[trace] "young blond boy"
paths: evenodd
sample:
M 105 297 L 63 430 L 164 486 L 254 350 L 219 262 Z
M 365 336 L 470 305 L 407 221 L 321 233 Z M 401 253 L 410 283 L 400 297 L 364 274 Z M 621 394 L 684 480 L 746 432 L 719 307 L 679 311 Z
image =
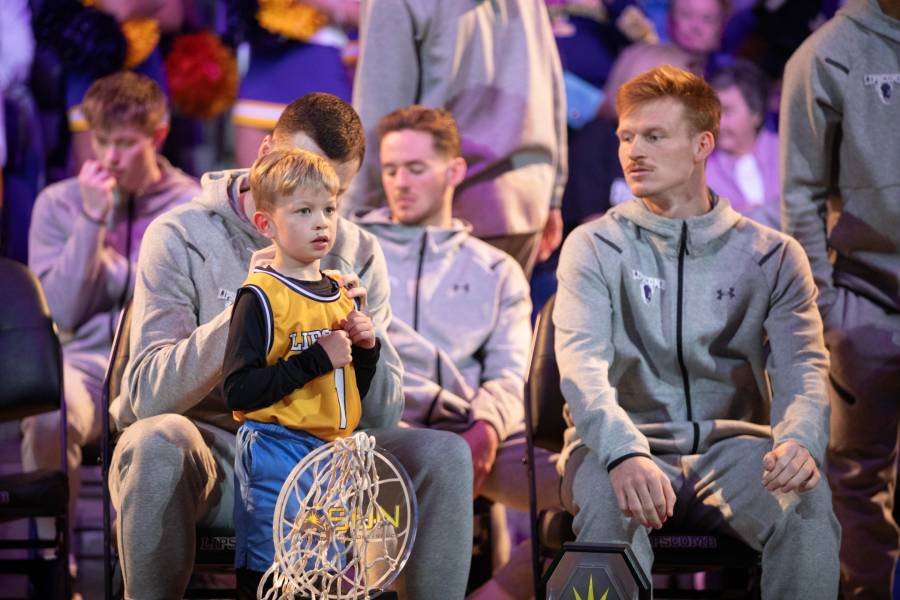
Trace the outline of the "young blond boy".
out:
M 351 434 L 359 423 L 362 401 L 374 375 L 380 347 L 370 320 L 336 282 L 319 270 L 319 263 L 335 243 L 339 178 L 326 160 L 301 149 L 274 151 L 258 159 L 250 171 L 250 187 L 258 208 L 251 219 L 260 233 L 274 242 L 276 254 L 270 266 L 255 268 L 237 294 L 230 327 L 223 368 L 225 401 L 242 424 L 237 435 L 234 514 L 239 597 L 255 598 L 259 579 L 275 558 L 271 532 L 275 501 L 287 476 L 301 458 L 328 441 Z

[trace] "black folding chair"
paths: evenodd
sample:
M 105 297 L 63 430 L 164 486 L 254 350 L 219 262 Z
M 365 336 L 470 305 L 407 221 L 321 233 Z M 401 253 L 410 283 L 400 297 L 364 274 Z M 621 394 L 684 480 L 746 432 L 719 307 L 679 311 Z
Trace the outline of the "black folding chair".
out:
M 0 475 L 0 521 L 29 519 L 31 534 L 27 539 L 0 539 L 0 550 L 25 550 L 28 558 L 11 557 L 0 560 L 0 573 L 28 575 L 30 584 L 30 598 L 70 598 L 71 584 L 68 571 L 69 533 L 67 460 L 66 456 L 67 422 L 63 392 L 61 348 L 43 291 L 37 278 L 23 264 L 0 257 L 0 396 L 0 422 L 14 421 L 30 416 L 58 410 L 60 415 L 61 469 Z M 51 540 L 36 539 L 34 519 L 43 517 L 55 519 L 55 537 Z M 44 558 L 50 549 L 54 557 Z
M 567 425 L 563 416 L 565 401 L 560 388 L 560 377 L 555 355 L 552 313 L 555 299 L 553 295 L 540 312 L 536 323 L 525 393 L 526 411 L 527 458 L 530 487 L 530 513 L 535 597 L 544 598 L 543 562 L 561 553 L 562 545 L 575 539 L 572 529 L 572 515 L 563 509 L 550 509 L 538 513 L 536 499 L 536 480 L 534 468 L 534 447 L 540 447 L 557 453 L 563 448 L 563 435 Z M 724 589 L 695 590 L 655 589 L 655 598 L 753 598 L 759 595 L 760 554 L 733 537 L 722 534 L 701 534 L 689 531 L 677 531 L 665 526 L 660 530 L 652 532 L 650 538 L 655 557 L 653 570 L 654 574 L 674 574 L 721 571 Z

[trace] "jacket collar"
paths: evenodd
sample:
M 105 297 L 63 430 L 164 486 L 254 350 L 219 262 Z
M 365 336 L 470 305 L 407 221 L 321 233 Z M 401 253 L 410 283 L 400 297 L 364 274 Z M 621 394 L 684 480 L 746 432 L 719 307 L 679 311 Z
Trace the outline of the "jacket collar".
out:
M 680 242 L 682 233 L 686 225 L 687 235 L 687 248 L 689 253 L 701 252 L 706 246 L 724 235 L 735 226 L 741 217 L 731 206 L 727 199 L 718 196 L 710 190 L 713 197 L 713 208 L 705 214 L 685 219 L 673 219 L 660 216 L 650 211 L 640 200 L 634 199 L 614 207 L 610 212 L 614 218 L 623 219 L 631 223 L 640 230 L 649 232 L 666 240 L 666 245 L 677 248 Z

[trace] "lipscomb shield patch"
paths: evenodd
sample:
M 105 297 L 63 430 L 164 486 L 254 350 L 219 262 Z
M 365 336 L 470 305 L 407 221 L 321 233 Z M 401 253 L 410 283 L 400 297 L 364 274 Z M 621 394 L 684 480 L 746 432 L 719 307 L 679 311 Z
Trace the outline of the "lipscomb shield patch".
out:
M 900 92 L 900 72 L 893 74 L 873 74 L 864 76 L 864 86 L 872 86 L 882 103 L 887 104 L 891 104 L 895 95 Z
M 645 276 L 637 270 L 632 270 L 632 279 L 639 281 L 643 302 L 649 305 L 652 301 L 655 289 L 665 289 L 665 282 L 661 279 Z

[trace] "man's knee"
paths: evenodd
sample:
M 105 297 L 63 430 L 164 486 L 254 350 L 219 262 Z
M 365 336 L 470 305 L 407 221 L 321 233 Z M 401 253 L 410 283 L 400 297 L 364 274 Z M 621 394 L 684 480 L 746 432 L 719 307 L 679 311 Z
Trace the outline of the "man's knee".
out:
M 202 434 L 190 420 L 180 415 L 166 414 L 139 420 L 124 431 L 117 443 L 112 462 L 113 476 L 111 480 L 111 490 L 115 498 L 119 487 L 143 481 L 154 486 L 157 495 L 168 486 L 172 488 L 188 474 L 195 474 L 207 479 L 216 468 Z
M 465 489 L 470 499 L 473 482 L 471 451 L 460 435 L 450 432 L 425 429 L 394 429 L 375 434 L 379 444 L 395 455 L 407 471 L 417 488 L 425 482 L 442 486 L 448 485 Z

